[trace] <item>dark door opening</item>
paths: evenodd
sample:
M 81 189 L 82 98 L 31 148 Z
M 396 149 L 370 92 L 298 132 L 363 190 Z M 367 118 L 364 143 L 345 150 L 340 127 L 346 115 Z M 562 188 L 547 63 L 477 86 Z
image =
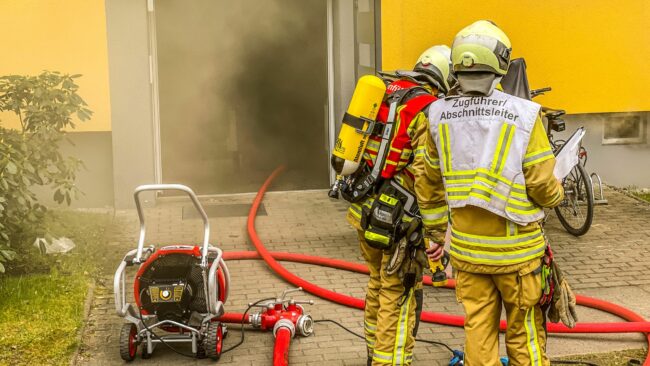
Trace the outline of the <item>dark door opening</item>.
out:
M 281 163 L 289 168 L 273 188 L 279 190 L 327 188 L 328 184 L 327 117 L 327 0 L 155 0 L 155 16 L 160 114 L 162 181 L 187 184 L 200 194 L 255 192 L 269 173 Z

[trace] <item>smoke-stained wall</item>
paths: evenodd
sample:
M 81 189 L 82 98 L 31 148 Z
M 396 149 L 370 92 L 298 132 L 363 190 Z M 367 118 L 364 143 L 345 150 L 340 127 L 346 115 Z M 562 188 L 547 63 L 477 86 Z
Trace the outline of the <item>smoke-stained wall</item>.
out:
M 255 191 L 268 173 L 281 163 L 290 168 L 276 189 L 298 189 L 325 188 L 328 184 L 328 170 L 326 112 L 327 95 L 326 0 L 312 0 L 228 1 L 224 0 L 156 0 L 155 5 L 161 132 L 163 181 L 187 183 L 203 194 Z

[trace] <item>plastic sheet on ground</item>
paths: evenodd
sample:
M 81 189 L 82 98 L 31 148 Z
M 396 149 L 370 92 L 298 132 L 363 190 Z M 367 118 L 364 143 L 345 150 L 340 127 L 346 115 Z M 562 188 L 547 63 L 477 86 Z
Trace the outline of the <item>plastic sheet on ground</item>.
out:
M 35 240 L 33 244 L 36 247 L 44 254 L 66 253 L 74 248 L 75 246 L 74 242 L 70 239 L 66 237 L 62 237 L 53 239 L 50 244 L 45 238 L 40 237 Z

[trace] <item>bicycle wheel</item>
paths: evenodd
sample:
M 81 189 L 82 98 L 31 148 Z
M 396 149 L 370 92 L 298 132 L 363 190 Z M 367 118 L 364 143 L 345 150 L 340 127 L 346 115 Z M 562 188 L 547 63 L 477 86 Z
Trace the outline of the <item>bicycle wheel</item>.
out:
M 594 204 L 593 190 L 591 180 L 584 167 L 579 163 L 573 168 L 569 174 L 563 181 L 563 185 L 565 192 L 565 198 L 561 204 L 554 209 L 562 226 L 571 234 L 575 236 L 580 236 L 585 234 L 589 229 L 593 220 Z

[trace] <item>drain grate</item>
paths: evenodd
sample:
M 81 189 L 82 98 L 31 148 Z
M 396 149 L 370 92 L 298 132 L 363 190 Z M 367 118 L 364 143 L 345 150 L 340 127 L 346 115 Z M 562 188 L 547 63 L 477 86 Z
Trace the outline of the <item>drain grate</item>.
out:
M 221 204 L 217 205 L 204 205 L 203 207 L 209 218 L 224 217 L 244 217 L 248 216 L 251 205 L 249 204 Z M 182 212 L 182 220 L 195 219 L 200 219 L 200 214 L 196 211 L 195 207 L 190 205 L 191 206 L 184 206 Z M 263 202 L 258 209 L 258 216 L 266 216 L 267 214 Z

